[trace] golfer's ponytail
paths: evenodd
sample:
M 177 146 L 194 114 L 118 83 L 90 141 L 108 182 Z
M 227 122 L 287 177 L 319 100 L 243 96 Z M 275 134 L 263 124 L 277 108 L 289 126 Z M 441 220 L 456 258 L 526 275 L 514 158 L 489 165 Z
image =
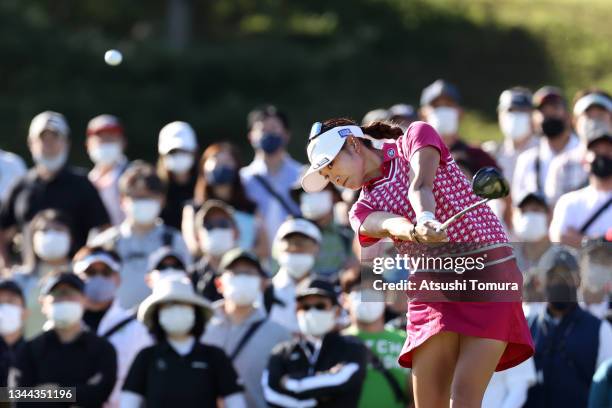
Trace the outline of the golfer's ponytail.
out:
M 403 135 L 403 130 L 399 127 L 394 125 L 379 121 L 375 121 L 361 127 L 362 131 L 366 134 L 370 136 L 375 139 L 396 139 Z

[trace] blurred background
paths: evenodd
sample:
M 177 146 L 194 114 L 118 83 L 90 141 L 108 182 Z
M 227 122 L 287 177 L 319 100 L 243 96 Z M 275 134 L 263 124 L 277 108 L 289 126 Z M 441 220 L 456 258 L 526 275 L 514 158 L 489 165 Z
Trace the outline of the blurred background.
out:
M 467 111 L 460 131 L 465 139 L 475 141 L 502 139 L 496 123 L 496 100 L 503 89 L 519 84 L 535 89 L 545 84 L 562 86 L 570 100 L 576 90 L 592 85 L 612 89 L 612 53 L 610 48 L 612 12 L 609 0 L 143 0 L 0 0 L 0 134 L 3 148 L 29 158 L 25 141 L 30 120 L 38 112 L 49 109 L 65 113 L 72 129 L 74 162 L 89 166 L 83 145 L 87 120 L 98 114 L 109 113 L 122 117 L 129 142 L 128 158 L 155 159 L 158 132 L 165 123 L 180 119 L 193 124 L 202 147 L 220 139 L 238 142 L 246 159 L 253 154 L 246 140 L 246 113 L 260 103 L 273 103 L 289 112 L 293 137 L 289 150 L 299 160 L 305 161 L 304 142 L 312 121 L 345 115 L 359 121 L 368 110 L 401 102 L 417 105 L 422 88 L 440 77 L 458 85 Z M 114 47 L 123 53 L 123 63 L 115 67 L 104 64 L 103 52 Z

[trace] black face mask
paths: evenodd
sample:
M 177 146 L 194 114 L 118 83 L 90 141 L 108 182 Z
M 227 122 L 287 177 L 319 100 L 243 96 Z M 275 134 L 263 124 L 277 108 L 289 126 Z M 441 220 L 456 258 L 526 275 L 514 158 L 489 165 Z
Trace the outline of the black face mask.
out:
M 555 310 L 564 311 L 570 308 L 577 300 L 577 291 L 575 286 L 564 283 L 559 283 L 546 286 L 545 291 L 546 298 L 548 302 Z
M 596 155 L 590 167 L 590 172 L 596 177 L 604 179 L 612 176 L 612 158 L 606 156 L 600 155 Z
M 545 117 L 541 125 L 543 134 L 549 139 L 553 139 L 558 137 L 562 134 L 565 129 L 566 125 L 564 120 L 554 117 Z

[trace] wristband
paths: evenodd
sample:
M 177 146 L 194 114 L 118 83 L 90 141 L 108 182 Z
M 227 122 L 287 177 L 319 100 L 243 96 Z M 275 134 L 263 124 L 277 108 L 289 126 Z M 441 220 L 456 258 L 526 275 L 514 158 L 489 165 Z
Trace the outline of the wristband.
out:
M 425 222 L 427 221 L 431 221 L 435 220 L 435 216 L 432 212 L 426 211 L 422 212 L 416 216 L 416 223 L 417 225 L 421 225 Z

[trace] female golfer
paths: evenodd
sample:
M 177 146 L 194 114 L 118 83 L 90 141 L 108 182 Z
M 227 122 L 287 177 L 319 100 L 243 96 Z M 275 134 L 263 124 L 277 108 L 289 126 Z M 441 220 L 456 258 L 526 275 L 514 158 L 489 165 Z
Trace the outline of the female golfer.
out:
M 487 254 L 484 272 L 518 272 L 511 248 L 506 246 L 507 238 L 501 225 L 488 206 L 482 205 L 440 233 L 436 230 L 440 224 L 465 207 L 477 201 L 470 184 L 453 160 L 449 151 L 435 130 L 425 122 L 416 122 L 410 125 L 405 134 L 397 127 L 379 122 L 362 127 L 347 119 L 334 119 L 321 123 L 314 123 L 306 150 L 311 166 L 302 179 L 302 185 L 305 191 L 319 191 L 329 182 L 352 189 L 362 189 L 359 199 L 350 210 L 351 225 L 358 235 L 361 246 L 368 246 L 387 236 L 393 240 L 401 254 L 410 253 L 410 241 L 422 243 L 446 242 L 490 244 L 492 248 Z M 412 368 L 415 401 L 417 407 L 448 407 L 450 401 L 452 407 L 480 407 L 483 395 L 493 372 L 511 368 L 533 355 L 533 342 L 519 301 L 504 302 L 408 301 L 407 339 L 399 359 L 400 365 Z

